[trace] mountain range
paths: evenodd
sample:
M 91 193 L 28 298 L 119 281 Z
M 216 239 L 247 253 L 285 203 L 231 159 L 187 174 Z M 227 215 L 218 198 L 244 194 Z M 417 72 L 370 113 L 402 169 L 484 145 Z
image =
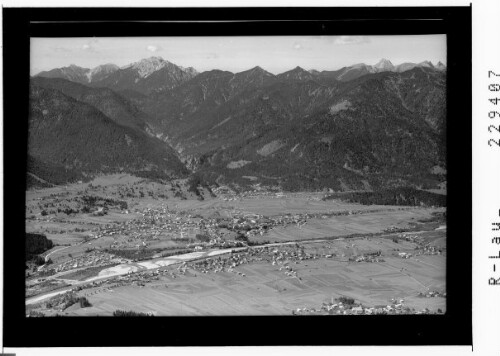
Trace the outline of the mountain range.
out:
M 65 79 L 79 83 L 95 87 L 106 87 L 117 91 L 130 89 L 144 94 L 148 94 L 153 91 L 171 89 L 180 84 L 194 77 L 197 73 L 193 67 L 185 68 L 178 66 L 159 57 L 151 57 L 128 65 L 121 68 L 113 64 L 104 64 L 91 69 L 79 67 L 75 65 L 51 70 L 38 73 L 35 77 L 56 78 Z
M 192 67 L 185 68 L 174 64 L 159 57 L 151 57 L 127 65 L 121 68 L 114 64 L 109 64 L 100 65 L 91 69 L 77 66 L 73 64 L 67 67 L 58 68 L 38 73 L 35 77 L 59 78 L 98 87 L 108 87 L 115 90 L 126 90 L 131 89 L 146 94 L 156 90 L 171 89 L 196 76 L 198 72 Z M 417 67 L 430 68 L 440 71 L 446 71 L 446 66 L 440 61 L 435 66 L 429 61 L 417 63 L 406 62 L 395 66 L 388 59 L 381 59 L 377 64 L 371 65 L 360 63 L 333 71 L 319 71 L 312 69 L 307 71 L 299 67 L 277 75 L 281 79 L 289 79 L 294 78 L 298 80 L 309 79 L 322 79 L 327 78 L 348 81 L 369 73 L 390 72 L 403 72 Z M 264 71 L 267 76 L 275 76 L 268 72 Z M 262 70 L 260 67 L 255 67 Z
M 90 174 L 120 172 L 124 171 L 138 174 L 159 175 L 166 177 L 183 177 L 189 172 L 178 158 L 176 152 L 162 141 L 148 133 L 147 124 L 142 120 L 146 117 L 123 98 L 109 89 L 93 88 L 86 87 L 81 84 L 59 79 L 33 78 L 30 87 L 30 108 L 28 146 L 28 171 L 32 181 L 57 184 L 64 183 L 66 177 L 70 180 L 78 180 Z
M 199 73 L 192 68 L 184 68 L 155 56 L 120 68 L 111 64 L 89 69 L 72 66 L 40 73 L 31 79 L 31 101 L 29 155 L 44 174 L 40 179 L 46 182 L 48 167 L 63 167 L 67 171 L 90 175 L 100 172 L 122 171 L 149 172 L 170 177 L 196 174 L 209 183 L 237 182 L 241 185 L 252 183 L 278 184 L 289 190 L 332 188 L 338 190 L 366 189 L 406 185 L 434 188 L 445 179 L 446 161 L 446 68 L 441 62 L 434 66 L 431 62 L 394 64 L 385 59 L 374 65 L 358 64 L 332 71 L 305 70 L 301 66 L 275 76 L 258 66 L 239 73 L 217 70 Z
M 101 65 L 91 69 L 87 68 L 83 68 L 72 64 L 67 67 L 58 68 L 48 71 L 44 71 L 37 74 L 37 76 L 41 77 L 52 78 L 60 78 L 84 84 L 86 84 L 98 81 L 108 76 L 119 69 L 118 65 L 111 64 L 107 64 Z

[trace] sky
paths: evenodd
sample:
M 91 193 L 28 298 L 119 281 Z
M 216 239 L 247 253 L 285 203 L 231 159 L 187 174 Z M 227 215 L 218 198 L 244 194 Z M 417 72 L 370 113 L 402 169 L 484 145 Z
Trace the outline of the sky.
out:
M 157 56 L 183 67 L 193 67 L 200 72 L 216 69 L 238 72 L 258 66 L 274 74 L 281 73 L 299 66 L 307 70 L 334 70 L 358 63 L 375 64 L 382 58 L 388 59 L 395 65 L 405 62 L 420 62 L 428 60 L 435 64 L 440 61 L 446 64 L 446 35 L 406 35 L 402 36 L 295 36 L 231 37 L 160 37 L 38 38 L 31 38 L 31 75 L 41 71 L 68 66 L 73 64 L 86 68 L 92 68 L 101 64 L 113 63 L 121 67 L 148 57 Z

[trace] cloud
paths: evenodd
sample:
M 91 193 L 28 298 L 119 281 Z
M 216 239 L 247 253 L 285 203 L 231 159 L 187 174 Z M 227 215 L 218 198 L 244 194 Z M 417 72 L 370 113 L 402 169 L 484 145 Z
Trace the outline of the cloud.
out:
M 339 45 L 346 45 L 357 44 L 368 43 L 370 42 L 370 38 L 366 36 L 333 36 L 332 39 L 333 43 Z
M 96 52 L 96 50 L 92 43 L 96 43 L 97 41 L 98 40 L 94 40 L 90 42 L 88 42 L 86 43 L 81 46 L 81 50 L 88 52 Z
M 324 41 L 337 45 L 348 45 L 355 44 L 370 43 L 371 41 L 370 37 L 368 36 L 326 36 L 322 35 L 320 36 L 312 36 L 313 39 L 318 40 Z
M 147 51 L 152 52 L 156 52 L 162 49 L 161 48 L 161 47 L 153 45 L 148 45 L 146 48 Z
M 55 52 L 64 52 L 69 53 L 67 52 L 72 52 L 72 50 L 68 48 L 64 47 L 56 46 L 58 47 L 52 47 L 52 50 Z
M 219 55 L 216 53 L 210 52 L 212 53 L 207 53 L 205 57 L 207 59 L 215 59 L 219 58 Z

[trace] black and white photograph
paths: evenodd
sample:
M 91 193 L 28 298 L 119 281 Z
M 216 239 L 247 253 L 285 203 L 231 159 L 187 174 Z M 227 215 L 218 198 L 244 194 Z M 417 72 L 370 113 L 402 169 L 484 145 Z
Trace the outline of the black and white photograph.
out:
M 446 44 L 446 35 L 432 35 L 364 36 L 57 38 L 32 38 L 30 44 L 30 99 L 26 209 L 26 315 L 30 317 L 77 316 L 353 315 L 446 314 Z
M 471 6 L 448 7 L 292 7 L 16 8 L 3 9 L 3 171 L 0 176 L 3 181 L 3 337 L 6 353 L 56 348 L 123 347 L 213 347 L 206 350 L 231 352 L 235 347 L 468 346 L 472 345 L 472 67 Z M 484 113 L 484 147 L 495 153 L 495 107 Z M 480 278 L 486 284 L 497 275 L 496 253 L 474 250 L 492 263 Z M 493 106 L 499 70 L 491 67 L 484 89 Z M 495 206 L 480 227 L 491 230 L 499 209 Z M 478 300 L 493 313 L 495 306 L 484 292 Z M 496 233 L 484 240 L 494 245 Z

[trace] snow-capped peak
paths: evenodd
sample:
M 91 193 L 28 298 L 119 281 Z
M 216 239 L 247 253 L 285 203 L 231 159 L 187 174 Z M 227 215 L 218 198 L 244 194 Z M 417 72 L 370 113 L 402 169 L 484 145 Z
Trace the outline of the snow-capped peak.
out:
M 120 68 L 116 65 L 111 63 L 107 63 L 107 64 L 100 65 L 89 70 L 86 74 L 86 76 L 89 82 L 91 82 L 93 78 L 97 75 L 105 76 L 114 72 L 118 70 Z
M 94 74 L 104 72 L 112 72 L 117 70 L 120 68 L 116 65 L 111 63 L 107 63 L 107 64 L 100 65 L 91 69 L 91 72 Z
M 306 70 L 299 66 L 297 66 L 291 71 L 299 73 L 307 72 Z
M 445 70 L 446 68 L 446 67 L 440 60 L 435 67 L 438 70 Z
M 390 60 L 385 59 L 381 59 L 378 63 L 373 66 L 376 70 L 381 71 L 392 71 L 394 70 L 394 66 L 391 62 Z
M 197 75 L 198 73 L 195 68 L 191 67 L 185 67 L 179 66 L 180 69 L 192 76 L 193 76 L 193 77 Z
M 162 57 L 151 57 L 150 58 L 144 59 L 131 65 L 132 68 L 137 70 L 138 73 L 141 78 L 145 78 L 166 66 L 169 62 L 165 61 Z
M 433 64 L 429 61 L 425 61 L 421 62 L 417 65 L 421 67 L 434 68 Z
M 248 71 L 249 74 L 257 75 L 272 76 L 274 76 L 273 75 L 265 70 L 261 67 L 260 66 L 256 66 Z

